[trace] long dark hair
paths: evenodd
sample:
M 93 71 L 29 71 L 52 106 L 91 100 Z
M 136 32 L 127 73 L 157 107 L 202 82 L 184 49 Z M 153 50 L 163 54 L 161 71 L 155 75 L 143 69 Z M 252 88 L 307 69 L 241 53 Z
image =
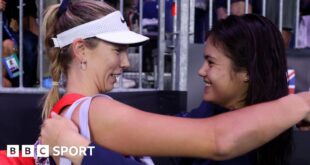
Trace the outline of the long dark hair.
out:
M 287 64 L 284 43 L 281 34 L 276 26 L 269 20 L 262 16 L 247 14 L 242 16 L 229 16 L 227 19 L 219 21 L 210 32 L 208 37 L 209 37 L 214 45 L 223 49 L 226 56 L 232 60 L 234 70 L 238 72 L 238 71 L 246 69 L 249 77 L 247 96 L 244 101 L 246 105 L 250 105 L 266 101 L 275 100 L 288 94 L 287 71 Z M 288 164 L 289 159 L 292 149 L 292 129 L 287 130 L 268 143 L 256 150 L 255 165 L 283 165 Z

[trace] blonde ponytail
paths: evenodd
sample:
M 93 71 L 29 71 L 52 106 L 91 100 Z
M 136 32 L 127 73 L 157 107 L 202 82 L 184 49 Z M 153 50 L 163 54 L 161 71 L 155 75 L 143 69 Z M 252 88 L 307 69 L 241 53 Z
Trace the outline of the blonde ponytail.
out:
M 55 104 L 59 99 L 60 98 L 59 85 L 54 83 L 55 82 L 57 82 L 58 83 L 60 78 L 61 72 L 61 67 L 59 64 L 58 60 L 57 59 L 51 63 L 50 69 L 51 75 L 53 82 L 53 83 L 52 87 L 48 93 L 45 97 L 45 99 L 43 107 L 43 111 L 42 116 L 44 119 L 48 117 L 51 111 L 51 110 Z
M 58 10 L 59 6 L 58 3 L 57 5 L 53 5 L 48 8 L 44 14 L 44 18 L 42 28 L 42 34 L 44 34 L 45 40 L 46 51 L 49 59 L 51 63 L 50 66 L 50 71 L 53 82 L 58 82 L 60 78 L 61 72 L 61 66 L 59 58 L 59 54 L 60 50 L 55 48 L 53 48 L 53 46 L 49 40 L 54 36 L 56 32 L 55 27 L 57 20 L 56 14 Z M 53 86 L 45 97 L 45 99 L 43 107 L 42 118 L 44 119 L 48 117 L 54 105 L 59 99 L 60 98 L 59 87 L 58 85 L 53 84 Z

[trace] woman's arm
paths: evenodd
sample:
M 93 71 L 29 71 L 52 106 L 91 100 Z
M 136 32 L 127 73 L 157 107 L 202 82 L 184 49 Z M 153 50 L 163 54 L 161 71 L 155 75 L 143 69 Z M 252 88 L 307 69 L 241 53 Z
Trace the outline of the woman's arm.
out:
M 310 93 L 305 93 L 302 95 L 292 95 L 284 97 L 278 100 L 248 107 L 236 111 L 230 112 L 210 118 L 204 119 L 186 119 L 160 115 L 144 112 L 116 101 L 100 97 L 94 99 L 91 105 L 89 119 L 90 117 L 90 127 L 93 140 L 97 143 L 108 148 L 127 155 L 186 156 L 202 157 L 216 159 L 227 159 L 242 154 L 262 145 L 293 125 L 304 118 L 309 115 L 310 105 Z M 74 122 L 78 121 L 77 110 L 73 116 Z
M 96 144 L 92 143 L 79 134 L 78 129 L 71 120 L 67 119 L 56 114 L 52 112 L 52 118 L 45 120 L 42 126 L 40 136 L 41 143 L 44 144 L 49 145 L 50 149 L 56 146 L 60 146 L 73 147 L 71 146 L 80 147 L 87 147 L 86 155 L 71 155 L 66 151 L 64 156 L 71 160 L 75 164 L 90 165 L 88 164 L 115 165 L 142 165 L 142 164 L 130 158 L 127 158 L 115 152 L 106 149 Z

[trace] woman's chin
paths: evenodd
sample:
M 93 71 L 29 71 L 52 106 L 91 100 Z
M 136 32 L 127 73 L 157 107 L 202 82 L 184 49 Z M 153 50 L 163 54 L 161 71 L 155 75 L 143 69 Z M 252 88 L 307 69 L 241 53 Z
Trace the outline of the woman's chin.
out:
M 114 87 L 113 85 L 106 87 L 105 92 L 107 92 L 111 91 Z
M 100 89 L 99 88 L 99 93 L 105 93 L 110 91 L 114 88 L 113 84 L 105 84 L 105 86 Z
M 204 94 L 203 97 L 204 101 L 212 102 L 210 101 L 212 101 L 212 97 L 208 96 L 210 95 Z

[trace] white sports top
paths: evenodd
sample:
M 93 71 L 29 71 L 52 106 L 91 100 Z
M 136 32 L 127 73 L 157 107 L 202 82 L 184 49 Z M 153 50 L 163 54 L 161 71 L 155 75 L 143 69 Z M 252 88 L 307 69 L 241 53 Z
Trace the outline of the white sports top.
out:
M 89 140 L 91 140 L 90 137 L 90 132 L 88 118 L 89 120 L 88 114 L 89 116 L 89 110 L 92 99 L 96 97 L 107 97 L 108 99 L 112 99 L 110 96 L 102 94 L 97 94 L 99 95 L 84 97 L 79 99 L 74 102 L 69 108 L 66 112 L 64 116 L 67 118 L 71 120 L 73 112 L 77 107 L 77 106 L 81 104 L 79 114 L 79 118 L 80 134 L 82 135 Z M 139 158 L 142 163 L 148 165 L 154 165 L 154 164 L 151 158 L 146 156 Z M 70 160 L 64 157 L 60 157 L 60 165 L 71 165 L 72 163 Z

